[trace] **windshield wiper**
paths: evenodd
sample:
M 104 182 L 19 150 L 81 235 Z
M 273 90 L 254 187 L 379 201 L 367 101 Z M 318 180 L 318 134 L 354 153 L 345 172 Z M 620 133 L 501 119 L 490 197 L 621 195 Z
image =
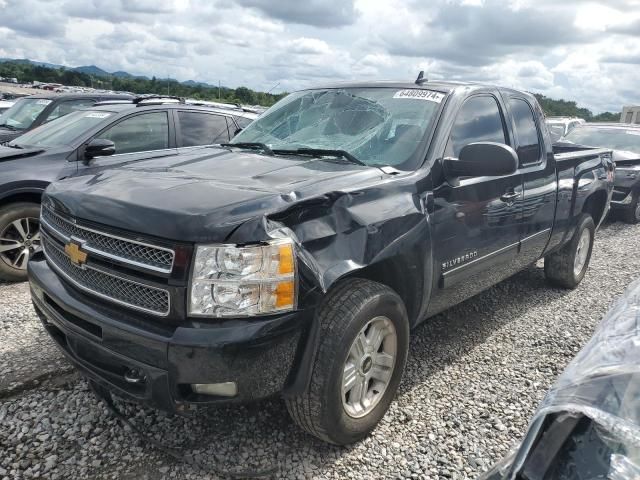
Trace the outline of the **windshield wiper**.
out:
M 345 159 L 351 163 L 363 166 L 368 166 L 366 164 L 345 150 L 335 149 L 306 148 L 299 148 L 295 150 L 274 150 L 273 153 L 280 154 L 292 154 L 307 155 L 319 157 L 324 156 L 331 156 Z
M 6 143 L 2 146 L 10 147 L 9 148 L 19 149 L 23 149 L 25 148 L 17 144 L 13 143 Z
M 2 124 L 0 124 L 0 127 L 3 127 L 13 131 L 18 131 L 21 130 L 16 127 L 11 125 L 10 125 L 6 123 Z
M 275 155 L 273 151 L 270 147 L 263 143 L 255 142 L 239 142 L 237 143 L 221 143 L 220 146 L 227 147 L 233 147 L 249 149 L 258 150 L 262 150 L 266 154 L 271 156 Z

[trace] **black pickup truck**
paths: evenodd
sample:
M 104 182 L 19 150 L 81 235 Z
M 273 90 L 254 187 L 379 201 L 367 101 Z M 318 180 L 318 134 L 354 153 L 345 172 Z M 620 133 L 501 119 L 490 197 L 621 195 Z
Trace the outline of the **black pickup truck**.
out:
M 438 83 L 419 80 L 414 83 L 358 83 L 299 91 L 283 99 L 226 145 L 205 147 L 174 156 L 54 182 L 44 194 L 41 217 L 43 253 L 33 257 L 28 267 L 34 305 L 51 337 L 96 387 L 171 411 L 183 412 L 199 404 L 251 400 L 281 393 L 295 422 L 311 434 L 335 444 L 348 444 L 364 437 L 384 415 L 397 390 L 407 357 L 410 331 L 422 321 L 544 258 L 546 276 L 553 284 L 573 289 L 582 281 L 590 259 L 595 231 L 609 208 L 614 170 L 610 151 L 595 149 L 554 155 L 541 110 L 533 96 L 518 91 L 476 84 Z

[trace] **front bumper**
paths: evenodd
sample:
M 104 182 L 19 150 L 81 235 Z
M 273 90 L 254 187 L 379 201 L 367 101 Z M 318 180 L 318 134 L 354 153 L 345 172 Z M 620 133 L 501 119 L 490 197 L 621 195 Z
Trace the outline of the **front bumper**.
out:
M 187 326 L 174 327 L 156 319 L 151 320 L 130 316 L 129 312 L 100 302 L 80 293 L 61 279 L 50 269 L 45 260 L 36 258 L 30 261 L 28 269 L 34 306 L 46 330 L 76 367 L 87 376 L 99 384 L 128 398 L 169 411 L 183 411 L 187 405 L 252 400 L 266 397 L 283 391 L 295 375 L 312 317 L 312 312 L 300 312 L 250 319 L 231 319 L 214 322 L 192 322 Z M 196 394 L 190 389 L 190 384 L 206 384 L 232 382 L 237 384 L 238 394 L 231 398 Z M 131 371 L 138 372 L 143 381 L 131 382 Z

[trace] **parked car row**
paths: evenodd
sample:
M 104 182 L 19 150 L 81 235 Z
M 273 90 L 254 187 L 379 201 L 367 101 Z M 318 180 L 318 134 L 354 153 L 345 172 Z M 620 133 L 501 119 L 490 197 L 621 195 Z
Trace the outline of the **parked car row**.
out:
M 349 444 L 366 436 L 378 423 L 393 400 L 405 366 L 411 330 L 431 316 L 470 297 L 542 258 L 550 284 L 575 289 L 587 271 L 597 229 L 609 210 L 614 172 L 611 150 L 567 145 L 554 150 L 541 108 L 532 94 L 477 84 L 429 82 L 422 75 L 413 83 L 354 83 L 309 89 L 290 94 L 229 140 L 243 115 L 223 110 L 225 130 L 190 122 L 194 115 L 208 116 L 202 109 L 174 103 L 142 106 L 114 101 L 77 112 L 9 143 L 15 164 L 32 171 L 39 155 L 54 155 L 50 138 L 66 138 L 58 157 L 68 160 L 62 173 L 59 161 L 43 162 L 54 172 L 44 181 L 39 229 L 34 237 L 34 225 L 11 221 L 15 229 L 0 251 L 18 247 L 26 264 L 27 247 L 37 251 L 27 264 L 33 302 L 47 332 L 102 396 L 111 392 L 173 412 L 183 412 L 202 405 L 252 400 L 281 394 L 294 421 L 309 433 L 334 444 Z M 219 145 L 194 146 L 203 134 Z M 121 152 L 142 145 L 146 152 Z M 34 205 L 41 199 L 39 192 L 30 197 Z M 119 128 L 128 118 L 135 127 Z M 26 218 L 37 220 L 35 208 Z
M 24 133 L 0 147 L 0 278 L 7 280 L 25 280 L 28 257 L 41 248 L 38 222 L 41 194 L 50 182 L 70 176 L 110 168 L 139 160 L 164 157 L 196 146 L 227 142 L 239 131 L 250 123 L 258 115 L 239 109 L 202 107 L 184 104 L 172 99 L 149 97 L 138 98 L 115 96 L 105 100 L 91 96 L 62 95 L 46 99 L 46 106 L 40 96 L 22 99 L 4 117 L 10 126 L 21 125 L 23 130 L 8 130 L 13 134 Z M 33 124 L 44 124 L 38 128 Z

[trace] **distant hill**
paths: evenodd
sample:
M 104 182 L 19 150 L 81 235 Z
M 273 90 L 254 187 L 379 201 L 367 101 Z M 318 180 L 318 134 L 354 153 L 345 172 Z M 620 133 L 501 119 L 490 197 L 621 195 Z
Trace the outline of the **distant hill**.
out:
M 140 76 L 133 75 L 125 71 L 109 72 L 95 65 L 88 65 L 73 67 L 59 65 L 25 59 L 0 58 L 0 77 L 15 78 L 22 83 L 27 83 L 36 81 L 44 83 L 58 83 L 68 86 L 90 87 L 109 90 L 130 92 L 138 94 L 151 94 L 168 95 L 221 102 L 225 103 L 270 106 L 283 97 L 285 93 L 276 94 L 265 92 L 254 91 L 246 87 L 231 88 L 190 80 L 181 83 L 177 79 Z
M 57 69 L 62 68 L 69 70 L 87 74 L 92 76 L 105 77 L 112 76 L 120 78 L 138 78 L 147 79 L 149 77 L 134 75 L 124 71 L 109 72 L 95 65 L 72 67 L 27 59 L 0 58 L 0 63 L 10 62 L 22 64 L 29 64 L 43 67 Z
M 198 87 L 213 88 L 218 88 L 218 85 L 214 85 L 203 82 L 199 82 L 192 80 L 188 80 L 181 83 L 188 86 Z
M 72 68 L 73 71 L 84 73 L 91 75 L 98 76 L 106 76 L 110 75 L 110 73 L 94 65 L 89 66 L 83 66 Z M 122 72 L 125 73 L 127 72 Z
M 40 62 L 27 59 L 18 59 L 4 58 L 0 58 L 0 63 L 8 62 L 12 62 L 26 64 L 30 64 L 47 68 L 64 68 L 64 66 L 45 62 Z

